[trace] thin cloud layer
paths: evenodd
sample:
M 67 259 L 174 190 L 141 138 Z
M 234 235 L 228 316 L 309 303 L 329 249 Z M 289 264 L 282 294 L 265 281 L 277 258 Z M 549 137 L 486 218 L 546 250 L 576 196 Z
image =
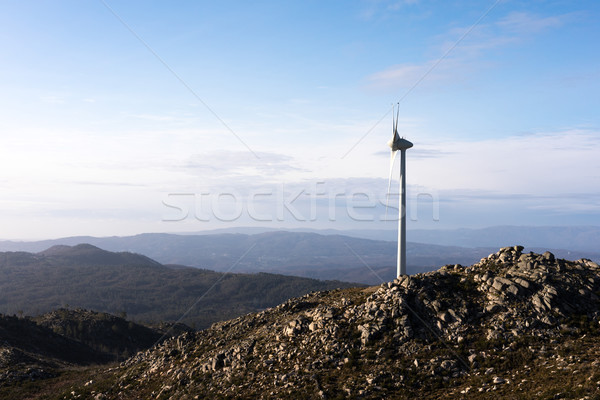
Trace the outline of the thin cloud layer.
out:
M 193 170 L 199 174 L 208 173 L 213 174 L 217 173 L 220 177 L 224 178 L 230 176 L 259 176 L 263 174 L 271 176 L 276 176 L 284 174 L 291 171 L 302 171 L 303 169 L 295 165 L 295 160 L 290 156 L 275 153 L 263 152 L 256 152 L 257 158 L 253 154 L 246 151 L 228 151 L 222 150 L 193 155 L 182 167 Z
M 418 82 L 423 81 L 420 85 L 429 87 L 441 84 L 448 85 L 468 78 L 470 74 L 481 68 L 490 67 L 485 58 L 492 55 L 493 50 L 516 43 L 527 37 L 541 33 L 546 30 L 559 28 L 565 24 L 574 20 L 574 16 L 569 14 L 550 16 L 539 16 L 524 12 L 513 12 L 491 23 L 482 23 L 478 25 L 451 29 L 438 37 L 439 43 L 439 57 L 422 62 L 414 63 L 405 63 L 391 66 L 381 71 L 375 72 L 366 78 L 367 87 L 373 90 L 405 89 L 410 88 Z M 440 62 L 442 55 L 444 59 Z

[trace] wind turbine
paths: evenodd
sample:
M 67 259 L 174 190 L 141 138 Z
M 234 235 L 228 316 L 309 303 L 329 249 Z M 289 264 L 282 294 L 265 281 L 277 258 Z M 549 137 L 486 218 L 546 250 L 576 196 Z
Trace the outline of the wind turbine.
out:
M 388 142 L 388 146 L 391 148 L 392 154 L 392 166 L 397 151 L 399 150 L 401 155 L 400 179 L 399 214 L 398 239 L 397 264 L 397 276 L 406 275 L 406 169 L 405 162 L 406 150 L 414 146 L 410 141 L 409 141 L 399 136 L 397 128 L 399 113 L 399 104 L 395 119 L 392 111 L 393 123 L 393 138 Z

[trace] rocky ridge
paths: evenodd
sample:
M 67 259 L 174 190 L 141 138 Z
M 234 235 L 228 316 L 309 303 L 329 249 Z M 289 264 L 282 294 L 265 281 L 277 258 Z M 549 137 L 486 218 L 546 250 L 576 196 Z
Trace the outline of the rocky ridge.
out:
M 184 334 L 166 341 L 157 347 L 137 354 L 115 369 L 106 372 L 100 383 L 72 391 L 72 397 L 87 395 L 99 398 L 171 398 L 175 399 L 218 398 L 403 398 L 416 395 L 426 398 L 444 398 L 488 396 L 493 393 L 499 397 L 519 393 L 519 397 L 562 396 L 566 393 L 577 393 L 580 399 L 599 393 L 600 377 L 597 358 L 600 354 L 600 266 L 588 260 L 569 261 L 555 258 L 551 253 L 523 253 L 523 246 L 505 247 L 471 266 L 447 265 L 437 271 L 403 277 L 376 287 L 337 290 L 312 293 L 258 313 L 219 323 L 204 331 Z M 553 377 L 566 374 L 569 379 L 557 380 Z

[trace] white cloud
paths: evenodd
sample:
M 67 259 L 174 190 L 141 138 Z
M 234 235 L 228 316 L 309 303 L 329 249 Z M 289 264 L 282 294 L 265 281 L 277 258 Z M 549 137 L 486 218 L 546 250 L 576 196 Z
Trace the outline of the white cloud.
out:
M 52 104 L 64 104 L 66 99 L 62 96 L 54 95 L 46 95 L 40 97 L 40 100 L 45 103 Z
M 600 131 L 579 129 L 567 130 L 480 140 L 442 141 L 434 139 L 414 141 L 414 147 L 407 151 L 407 184 L 416 190 L 454 197 L 465 196 L 474 201 L 511 201 L 538 198 L 555 199 L 557 204 L 564 199 L 573 198 L 574 194 L 582 194 L 581 201 L 591 205 L 591 197 L 583 194 L 600 194 L 600 141 Z M 365 141 L 360 150 L 350 154 L 346 163 L 336 163 L 334 159 L 326 161 L 332 166 L 328 171 L 336 171 L 336 177 L 350 176 L 371 178 L 379 182 L 388 176 L 389 153 L 381 150 L 382 146 L 377 137 Z M 392 176 L 397 179 L 398 174 L 398 159 Z M 381 192 L 386 191 L 382 185 Z
M 234 176 L 257 177 L 266 175 L 271 176 L 280 176 L 287 172 L 304 170 L 296 165 L 297 164 L 291 156 L 276 153 L 262 152 L 251 153 L 248 151 L 230 151 L 221 150 L 192 155 L 189 160 L 183 164 L 184 168 L 192 170 L 199 174 L 217 174 L 219 180 Z
M 549 16 L 548 17 L 538 16 L 524 12 L 512 12 L 505 17 L 500 19 L 497 23 L 498 26 L 511 32 L 522 34 L 529 34 L 541 32 L 546 29 L 555 28 L 562 26 L 570 16 L 569 15 Z
M 381 71 L 374 72 L 366 78 L 366 87 L 373 89 L 395 90 L 399 88 L 410 88 L 415 85 L 446 84 L 453 83 L 468 78 L 473 72 L 490 65 L 485 62 L 485 57 L 491 50 L 519 42 L 525 38 L 549 29 L 557 29 L 574 17 L 570 14 L 543 17 L 521 12 L 513 12 L 493 23 L 483 24 L 472 26 L 453 28 L 438 37 L 439 44 L 438 49 L 439 58 L 434 58 L 421 62 L 407 62 L 391 66 Z
M 408 6 L 417 4 L 421 1 L 419 0 L 401 0 L 397 1 L 393 1 L 388 4 L 386 8 L 393 11 L 398 10 L 405 6 Z
M 366 20 L 371 20 L 375 18 L 379 18 L 387 15 L 390 11 L 395 12 L 403 9 L 408 6 L 413 6 L 421 2 L 419 0 L 368 0 L 364 2 L 365 6 L 360 13 L 360 17 Z
M 452 82 L 456 82 L 459 77 L 465 76 L 470 68 L 468 63 L 456 58 L 449 58 L 441 61 L 437 60 L 430 60 L 420 64 L 402 64 L 393 66 L 385 70 L 377 72 L 367 77 L 367 88 L 374 89 L 397 90 L 398 88 L 409 89 L 416 85 L 427 85 Z
M 600 161 L 597 156 L 600 152 L 599 132 L 573 129 L 566 131 L 503 138 L 469 142 L 430 143 L 426 145 L 429 151 L 439 151 L 441 156 L 433 158 L 417 158 L 410 164 L 411 178 L 429 187 L 435 187 L 439 190 L 452 190 L 456 189 L 486 191 L 502 194 L 554 195 L 558 193 L 582 193 L 597 192 L 599 187 Z
M 173 116 L 167 115 L 145 114 L 130 114 L 129 117 L 145 120 L 160 122 L 169 122 L 179 120 Z

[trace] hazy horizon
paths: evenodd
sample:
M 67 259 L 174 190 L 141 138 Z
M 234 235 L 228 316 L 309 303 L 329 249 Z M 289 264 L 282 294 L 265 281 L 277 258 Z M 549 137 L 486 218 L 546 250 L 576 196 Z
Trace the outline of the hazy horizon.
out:
M 412 243 L 417 243 L 447 246 L 457 246 L 469 248 L 484 247 L 499 247 L 523 244 L 527 247 L 584 251 L 600 253 L 596 245 L 600 232 L 600 226 L 590 225 L 568 226 L 536 226 L 499 225 L 479 228 L 418 229 L 407 229 L 407 242 Z M 0 237 L 0 242 L 26 243 L 59 241 L 72 238 L 87 237 L 95 239 L 128 238 L 144 235 L 162 234 L 187 236 L 192 235 L 222 234 L 231 233 L 250 235 L 271 232 L 306 232 L 326 235 L 335 234 L 352 237 L 375 240 L 396 241 L 397 229 L 349 229 L 297 227 L 293 228 L 260 226 L 237 226 L 198 231 L 166 232 L 140 232 L 129 235 L 73 235 L 58 237 L 17 238 L 6 238 Z M 585 237 L 580 237 L 585 232 L 589 234 Z

